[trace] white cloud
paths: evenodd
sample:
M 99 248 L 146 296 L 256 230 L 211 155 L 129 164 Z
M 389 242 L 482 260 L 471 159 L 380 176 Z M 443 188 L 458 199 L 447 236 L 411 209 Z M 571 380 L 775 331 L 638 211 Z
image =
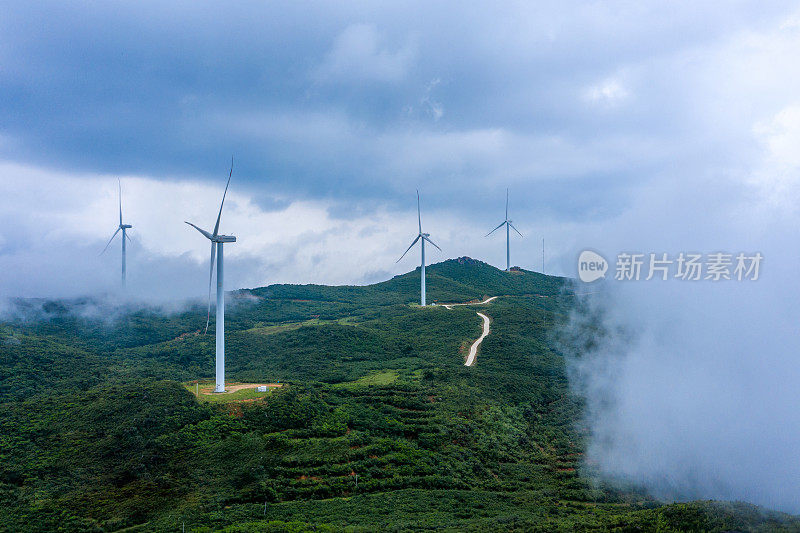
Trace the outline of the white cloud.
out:
M 371 81 L 382 82 L 397 82 L 404 78 L 415 56 L 415 48 L 407 42 L 394 51 L 383 46 L 382 37 L 374 25 L 366 24 L 354 24 L 347 27 L 337 38 L 322 65 L 315 70 L 314 77 L 322 81 L 334 81 L 347 83 Z
M 783 22 L 779 26 L 780 30 L 791 31 L 796 31 L 800 30 L 800 12 L 795 12 L 785 18 Z
M 592 85 L 585 89 L 583 95 L 584 99 L 592 103 L 611 106 L 619 104 L 629 96 L 628 91 L 620 78 L 610 77 Z
M 434 78 L 427 86 L 421 102 L 426 108 L 435 121 L 440 120 L 444 114 L 444 108 L 442 103 L 438 101 L 433 97 L 432 93 L 436 86 L 440 84 L 441 82 L 440 78 Z
M 800 103 L 785 107 L 767 122 L 757 124 L 754 130 L 756 134 L 764 143 L 768 152 L 769 159 L 775 164 L 791 168 L 800 168 L 800 121 Z
M 800 145 L 800 105 L 794 104 L 786 107 L 767 120 L 759 122 L 753 127 L 753 133 L 764 149 L 764 162 L 752 174 L 751 181 L 765 203 L 763 209 L 770 210 L 778 208 L 792 212 L 800 212 L 800 205 L 797 200 L 800 195 L 800 153 L 797 149 Z

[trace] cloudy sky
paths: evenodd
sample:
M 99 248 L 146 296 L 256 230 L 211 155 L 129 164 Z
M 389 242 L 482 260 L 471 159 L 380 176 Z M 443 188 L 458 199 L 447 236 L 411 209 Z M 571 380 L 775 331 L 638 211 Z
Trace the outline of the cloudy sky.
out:
M 510 187 L 512 217 L 526 238 L 514 242 L 513 263 L 541 270 L 541 238 L 547 241 L 547 272 L 573 275 L 576 249 L 601 245 L 608 230 L 660 188 L 697 203 L 696 189 L 715 182 L 708 204 L 752 179 L 771 157 L 796 168 L 798 127 L 800 17 L 790 3 L 670 3 L 646 5 L 613 2 L 472 4 L 386 3 L 177 3 L 169 7 L 150 2 L 77 4 L 8 2 L 0 15 L 0 234 L 0 294 L 33 296 L 74 294 L 114 286 L 119 249 L 97 257 L 116 226 L 116 177 L 122 177 L 126 220 L 133 225 L 129 280 L 141 290 L 160 279 L 159 292 L 188 296 L 202 290 L 208 244 L 182 221 L 212 226 L 231 155 L 235 155 L 234 181 L 221 229 L 240 238 L 227 252 L 230 286 L 254 286 L 277 282 L 367 283 L 413 268 L 414 256 L 394 264 L 414 234 L 415 188 L 422 192 L 425 228 L 445 251 L 430 260 L 469 255 L 502 266 L 504 239 L 482 237 L 502 219 L 505 188 Z M 681 225 L 664 205 L 661 225 Z
M 121 177 L 126 221 L 133 225 L 129 262 L 130 292 L 160 299 L 205 295 L 209 243 L 182 221 L 212 228 L 232 154 L 237 159 L 221 229 L 240 240 L 226 248 L 228 287 L 252 287 L 276 282 L 369 283 L 416 267 L 415 254 L 394 263 L 416 233 L 415 188 L 422 193 L 424 227 L 443 249 L 428 260 L 469 255 L 503 267 L 504 238 L 483 235 L 502 220 L 506 186 L 511 190 L 511 216 L 526 238 L 513 238 L 512 263 L 540 271 L 542 237 L 547 242 L 546 272 L 575 276 L 578 252 L 588 247 L 613 257 L 618 252 L 762 252 L 765 261 L 757 283 L 622 283 L 599 303 L 610 330 L 627 332 L 624 338 L 610 336 L 591 353 L 570 362 L 573 385 L 586 397 L 593 436 L 588 455 L 609 475 L 625 475 L 668 497 L 742 499 L 800 513 L 800 407 L 796 401 L 800 369 L 800 290 L 797 282 L 800 175 L 800 8 L 792 2 L 558 2 L 487 3 L 265 2 L 105 3 L 0 2 L 0 296 L 67 296 L 107 290 L 118 284 L 119 247 L 98 255 L 117 225 L 117 179 Z

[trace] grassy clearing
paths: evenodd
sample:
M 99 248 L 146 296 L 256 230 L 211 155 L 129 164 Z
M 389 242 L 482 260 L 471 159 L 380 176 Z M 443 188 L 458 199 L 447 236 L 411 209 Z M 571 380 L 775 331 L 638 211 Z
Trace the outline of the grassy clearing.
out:
M 357 326 L 356 318 L 349 316 L 334 320 L 329 320 L 314 318 L 303 321 L 269 325 L 261 325 L 244 331 L 262 335 L 270 335 L 282 332 L 295 330 L 305 326 L 316 326 L 330 324 Z
M 389 385 L 397 381 L 400 373 L 396 370 L 389 370 L 385 371 L 381 371 L 369 374 L 357 380 L 333 385 L 335 387 L 369 386 L 369 385 L 378 386 L 384 386 Z

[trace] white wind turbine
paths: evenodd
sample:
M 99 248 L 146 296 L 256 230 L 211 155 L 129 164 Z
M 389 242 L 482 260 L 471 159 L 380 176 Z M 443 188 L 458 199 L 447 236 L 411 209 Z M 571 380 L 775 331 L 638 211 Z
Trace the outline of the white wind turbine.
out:
M 101 253 L 101 256 L 107 250 L 114 239 L 119 232 L 122 231 L 122 256 L 121 279 L 122 286 L 124 287 L 126 283 L 126 239 L 130 240 L 130 238 L 127 234 L 127 229 L 132 228 L 132 225 L 126 224 L 123 223 L 121 195 L 121 182 L 118 177 L 119 197 L 119 225 L 117 229 L 114 233 Z
M 399 262 L 419 240 L 421 244 L 421 290 L 420 305 L 425 307 L 426 303 L 425 267 L 425 240 L 441 251 L 441 248 L 430 239 L 430 233 L 422 233 L 419 193 L 417 189 L 418 211 L 419 232 L 417 236 L 397 262 Z
M 236 242 L 236 236 L 221 235 L 218 233 L 223 206 L 232 175 L 233 157 L 232 160 L 230 173 L 223 196 L 213 233 L 208 232 L 189 222 L 185 222 L 211 241 L 211 253 L 208 298 L 207 325 L 205 329 L 206 333 L 210 322 L 211 293 L 215 256 L 217 261 L 216 326 L 216 383 L 214 392 L 220 393 L 225 392 L 225 366 L 224 311 L 224 293 L 223 244 Z
M 490 232 L 486 235 L 487 237 L 497 230 L 505 225 L 506 227 L 506 244 L 507 252 L 506 256 L 507 260 L 507 266 L 506 271 L 510 271 L 510 228 L 513 228 L 522 238 L 522 234 L 514 227 L 512 221 L 508 217 L 508 188 L 507 190 L 506 211 L 505 216 L 505 220 Z

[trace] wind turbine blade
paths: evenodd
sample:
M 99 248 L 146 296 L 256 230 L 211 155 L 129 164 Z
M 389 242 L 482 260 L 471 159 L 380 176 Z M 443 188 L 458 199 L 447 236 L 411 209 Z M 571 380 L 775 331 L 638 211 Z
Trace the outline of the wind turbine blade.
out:
M 418 211 L 418 215 L 419 231 L 420 235 L 422 233 L 421 222 L 421 218 L 420 201 L 419 192 L 417 188 Z
M 440 247 L 434 243 L 431 239 L 427 237 L 423 237 L 424 241 L 425 240 L 435 247 L 441 251 L 442 251 Z
M 490 235 L 495 231 L 503 226 L 503 225 L 507 223 L 505 221 L 501 223 L 495 228 L 486 235 L 487 238 Z
M 209 277 L 208 300 L 207 317 L 207 321 L 204 333 L 207 333 L 210 321 L 211 296 L 212 286 L 212 282 L 214 270 L 216 251 L 216 243 L 212 241 L 211 244 L 211 251 L 210 270 Z
M 396 262 L 396 263 L 400 263 L 399 262 L 417 242 L 420 239 L 421 235 L 418 235 L 407 249 L 403 254 Z
M 129 242 L 133 243 L 132 239 L 131 238 L 126 231 L 125 236 L 128 240 Z
M 211 241 L 214 237 L 208 232 L 191 223 L 187 221 L 184 222 L 194 228 Z
M 232 155 L 231 168 L 230 166 L 229 178 L 226 184 L 226 187 L 224 192 L 222 201 L 221 203 L 219 212 L 214 229 L 213 235 L 217 237 L 219 228 L 222 210 L 229 185 L 231 180 L 233 164 L 233 157 Z
M 509 222 L 509 226 L 513 229 L 522 237 L 524 237 L 517 229 L 513 224 Z
M 120 230 L 121 232 L 121 228 L 117 228 L 117 229 L 112 236 L 103 250 L 100 254 L 101 255 L 106 251 L 115 237 Z
M 508 220 L 508 211 L 509 195 L 509 191 L 507 187 L 507 191 L 506 208 L 505 219 Z
M 119 178 L 118 177 L 119 195 L 119 219 L 120 227 L 123 223 L 122 211 L 121 192 L 121 182 Z

